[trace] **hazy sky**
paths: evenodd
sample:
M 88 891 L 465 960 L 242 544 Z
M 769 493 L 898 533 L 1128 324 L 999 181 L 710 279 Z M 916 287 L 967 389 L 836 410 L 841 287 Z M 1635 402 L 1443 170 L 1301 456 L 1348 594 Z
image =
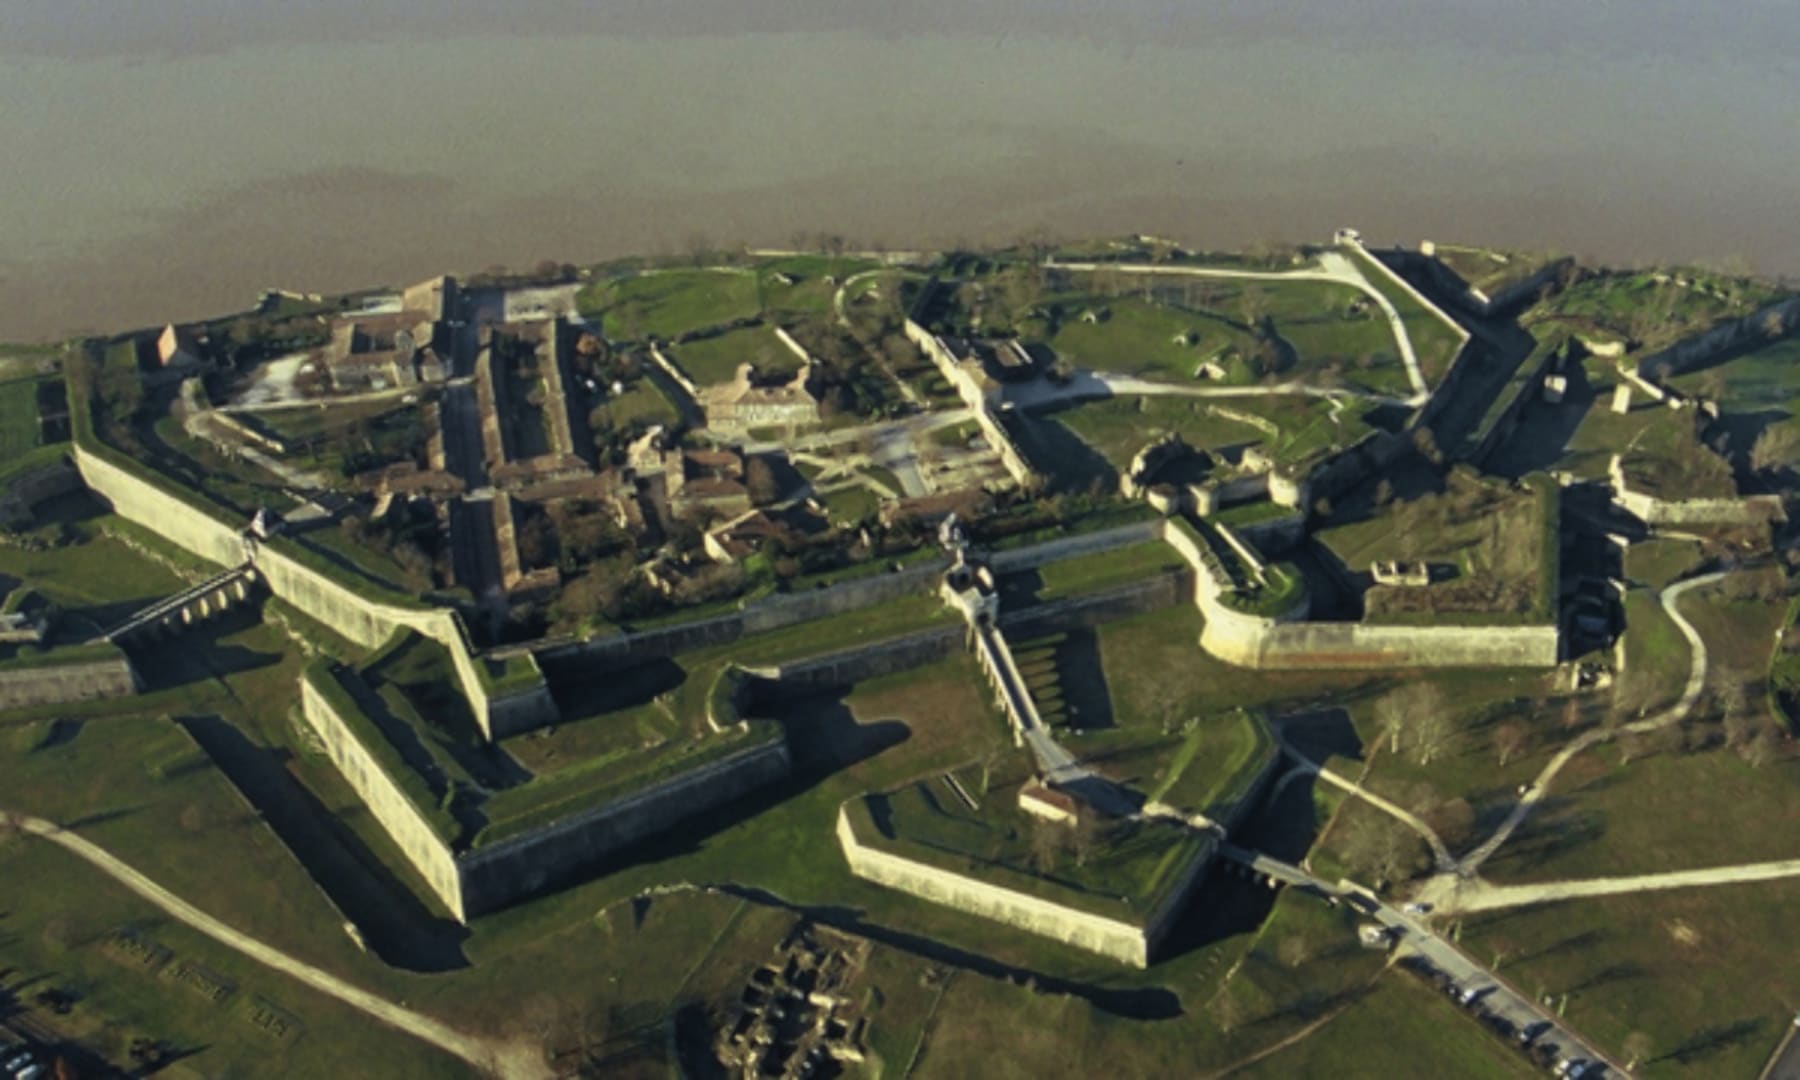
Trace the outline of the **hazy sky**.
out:
M 1063 235 L 1145 229 L 1221 246 L 1260 238 L 1313 239 L 1352 223 L 1376 240 L 1461 239 L 1571 250 L 1613 260 L 1745 258 L 1766 271 L 1799 273 L 1800 4 L 1739 0 L 1721 9 L 1651 0 L 1503 4 L 1223 2 L 736 2 L 584 3 L 447 0 L 0 0 L 0 297 L 0 339 L 125 326 L 242 307 L 264 284 L 333 289 L 548 258 L 584 261 L 636 249 L 679 249 L 701 234 L 717 243 L 785 243 L 797 229 L 823 229 L 895 245 L 1006 238 L 1038 226 Z

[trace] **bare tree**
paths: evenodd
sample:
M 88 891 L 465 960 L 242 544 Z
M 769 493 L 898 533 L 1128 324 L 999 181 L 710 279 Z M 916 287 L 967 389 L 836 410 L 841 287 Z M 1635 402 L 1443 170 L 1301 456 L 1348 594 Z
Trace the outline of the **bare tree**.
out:
M 1752 468 L 1759 473 L 1772 473 L 1790 470 L 1800 464 L 1800 430 L 1787 426 L 1772 426 L 1765 429 L 1757 438 L 1752 446 L 1750 460 Z
M 1649 1057 L 1652 1051 L 1652 1043 L 1649 1035 L 1642 1031 L 1633 1031 L 1624 1039 L 1623 1048 L 1627 1061 L 1626 1067 L 1629 1070 L 1636 1069 L 1639 1064 Z
M 1238 297 L 1238 310 L 1246 327 L 1254 333 L 1259 330 L 1268 309 L 1268 295 L 1259 285 L 1249 284 L 1242 289 Z
M 1494 746 L 1498 756 L 1499 765 L 1503 767 L 1524 748 L 1528 736 L 1523 725 L 1515 721 L 1508 721 L 1498 725 L 1494 732 L 1493 738 Z
M 1064 842 L 1063 828 L 1048 822 L 1039 821 L 1033 824 L 1029 834 L 1027 858 L 1031 868 L 1040 873 L 1049 871 L 1053 868 Z
M 1389 694 L 1377 708 L 1383 731 L 1389 739 L 1391 752 L 1399 752 L 1403 743 L 1409 746 L 1420 764 L 1428 764 L 1442 753 L 1454 732 L 1454 719 L 1441 690 L 1433 683 L 1413 682 Z
M 1361 807 L 1348 821 L 1343 851 L 1346 861 L 1359 872 L 1372 878 L 1378 889 L 1395 882 L 1409 878 L 1428 863 L 1422 856 L 1419 841 L 1400 823 L 1382 813 Z

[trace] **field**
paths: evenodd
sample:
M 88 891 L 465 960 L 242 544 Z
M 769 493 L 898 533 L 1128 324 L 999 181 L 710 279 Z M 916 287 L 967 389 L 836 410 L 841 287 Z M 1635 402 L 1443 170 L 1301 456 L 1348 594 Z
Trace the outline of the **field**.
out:
M 1423 561 L 1431 567 L 1433 583 L 1422 587 L 1371 586 L 1365 596 L 1367 621 L 1408 622 L 1435 620 L 1546 622 L 1554 618 L 1558 550 L 1554 523 L 1558 495 L 1554 483 L 1539 477 L 1536 485 L 1510 489 L 1495 482 L 1452 476 L 1448 490 L 1366 508 L 1366 517 L 1347 512 L 1348 521 L 1318 531 L 1317 538 L 1351 573 L 1366 573 L 1373 562 L 1386 560 Z
M 651 426 L 660 425 L 671 429 L 679 423 L 681 414 L 653 378 L 645 377 L 634 382 L 620 394 L 607 396 L 590 414 L 590 425 L 597 432 L 630 432 L 644 430 Z
M 1436 250 L 1436 257 L 1470 285 L 1490 298 L 1498 296 L 1507 289 L 1528 279 L 1552 263 L 1564 257 L 1558 252 L 1521 253 L 1439 244 Z
M 1183 826 L 1152 822 L 1092 821 L 1086 829 L 1051 826 L 1031 816 L 1018 806 L 1019 788 L 1031 777 L 1029 757 L 1021 751 L 982 768 L 977 786 L 968 792 L 977 806 L 966 806 L 947 784 L 925 779 L 851 804 L 847 809 L 861 842 L 974 879 L 1063 905 L 1141 924 L 1204 846 L 1199 835 Z
M 1800 993 L 1800 969 L 1792 952 L 1791 915 L 1800 898 L 1800 884 L 1784 881 L 1609 897 L 1469 916 L 1463 923 L 1462 944 L 1478 961 L 1500 961 L 1501 974 L 1528 993 L 1552 999 L 1579 1031 L 1622 1059 L 1631 1034 L 1646 1035 L 1650 1053 L 1640 1067 L 1645 1077 L 1756 1076 L 1792 1018 Z
M 613 340 L 673 339 L 684 333 L 755 316 L 759 313 L 758 278 L 747 271 L 698 269 L 648 272 L 586 286 L 577 296 L 577 307 L 584 316 L 601 315 L 605 334 Z
M 1265 379 L 1357 387 L 1374 394 L 1406 396 L 1411 388 L 1387 322 L 1377 313 L 1359 309 L 1360 292 L 1348 286 L 1317 282 L 1241 282 L 1204 279 L 1141 279 L 1132 284 L 1142 295 L 1060 295 L 1044 298 L 1064 315 L 1047 340 L 1058 356 L 1079 367 L 1184 384 L 1200 381 L 1244 387 Z M 1269 327 L 1272 351 L 1266 350 L 1250 328 L 1252 319 Z M 1080 318 L 1083 312 L 1102 312 L 1106 315 L 1094 323 Z M 1207 363 L 1216 367 L 1209 375 L 1200 371 Z
M 158 598 L 180 591 L 187 584 L 172 570 L 132 548 L 108 532 L 133 532 L 89 497 L 77 493 L 39 506 L 38 517 L 46 531 L 66 532 L 71 542 L 39 552 L 11 546 L 0 547 L 0 573 L 18 578 L 64 609 L 71 634 L 80 637 L 96 633 Z
M 9 380 L 0 384 L 0 462 L 9 461 L 27 453 L 41 443 L 41 436 L 36 397 L 40 380 L 32 378 Z
M 1234 447 L 1262 442 L 1268 435 L 1262 428 L 1217 414 L 1203 401 L 1182 398 L 1131 396 L 1087 402 L 1045 418 L 1067 427 L 1102 455 L 1113 468 L 1123 473 L 1137 452 L 1166 433 L 1176 432 L 1191 446 L 1198 448 Z
M 827 315 L 831 313 L 833 300 L 838 289 L 849 277 L 881 265 L 867 260 L 819 255 L 802 255 L 765 260 L 757 264 L 762 305 L 765 310 L 797 315 Z M 791 279 L 791 284 L 782 282 L 778 274 Z
M 1774 289 L 1754 281 L 1687 269 L 1677 272 L 1698 287 L 1685 287 L 1670 281 L 1657 281 L 1658 274 L 1647 272 L 1600 273 L 1587 277 L 1527 312 L 1525 322 L 1554 321 L 1578 328 L 1597 327 L 1617 337 L 1637 341 L 1637 348 L 1646 354 L 1705 329 L 1721 319 L 1746 314 L 1778 295 Z
M 1028 587 L 1035 598 L 1044 601 L 1099 591 L 1181 568 L 1188 565 L 1173 548 L 1158 539 L 1128 546 L 1051 562 L 1031 570 L 1005 576 L 1000 587 L 1008 591 L 1008 583 Z
M 1428 386 L 1435 386 L 1442 378 L 1461 347 L 1463 338 L 1459 329 L 1415 299 L 1410 292 L 1393 283 L 1380 267 L 1374 265 L 1374 258 L 1358 252 L 1352 255 L 1367 282 L 1390 302 L 1400 316 Z
M 738 328 L 716 336 L 686 342 L 673 348 L 673 359 L 695 384 L 705 386 L 730 383 L 739 364 L 748 363 L 754 365 L 759 376 L 772 377 L 791 374 L 799 369 L 800 358 L 778 340 L 772 328 L 765 325 Z

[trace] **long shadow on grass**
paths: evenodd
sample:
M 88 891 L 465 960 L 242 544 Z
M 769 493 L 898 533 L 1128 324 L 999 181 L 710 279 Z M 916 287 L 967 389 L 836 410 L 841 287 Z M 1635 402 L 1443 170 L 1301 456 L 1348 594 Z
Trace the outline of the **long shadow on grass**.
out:
M 898 719 L 859 724 L 838 690 L 821 693 L 798 705 L 789 702 L 777 716 L 785 726 L 795 768 L 788 778 L 689 820 L 605 859 L 571 869 L 543 887 L 546 892 L 595 876 L 699 852 L 714 835 L 805 793 L 833 774 L 907 741 L 912 731 Z M 1033 971 L 910 932 L 866 921 L 863 910 L 835 905 L 800 905 L 761 889 L 734 883 L 717 883 L 710 886 L 757 903 L 774 906 L 921 957 L 1020 982 L 1032 978 L 1042 990 L 1081 997 L 1104 1011 L 1132 1019 L 1170 1019 L 1181 1015 L 1180 999 L 1164 988 L 1117 989 L 1084 984 Z M 832 843 L 828 834 L 817 842 Z
M 341 915 L 356 926 L 370 950 L 391 967 L 437 973 L 469 966 L 461 947 L 469 932 L 455 922 L 435 916 L 336 820 L 326 807 L 285 769 L 287 753 L 256 745 L 229 723 L 214 717 L 191 717 L 178 721 L 268 824 Z

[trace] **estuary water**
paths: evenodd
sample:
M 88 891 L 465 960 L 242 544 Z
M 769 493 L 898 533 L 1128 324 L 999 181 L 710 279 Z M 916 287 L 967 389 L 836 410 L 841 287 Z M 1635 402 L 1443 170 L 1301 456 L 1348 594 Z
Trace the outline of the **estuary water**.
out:
M 664 0 L 660 2 L 409 0 L 0 0 L 0 340 L 23 340 L 207 315 L 246 306 L 264 285 L 329 291 L 487 267 L 746 243 L 781 247 L 819 231 L 893 247 L 1004 240 L 1038 229 L 1065 236 L 1145 230 L 1206 246 L 1323 238 L 1348 223 L 1376 243 L 1457 240 L 1569 250 L 1600 261 L 1730 261 L 1776 275 L 1800 272 L 1800 3 L 1740 0 L 1719 8 L 1660 0 L 1258 2 L 1002 0 Z

